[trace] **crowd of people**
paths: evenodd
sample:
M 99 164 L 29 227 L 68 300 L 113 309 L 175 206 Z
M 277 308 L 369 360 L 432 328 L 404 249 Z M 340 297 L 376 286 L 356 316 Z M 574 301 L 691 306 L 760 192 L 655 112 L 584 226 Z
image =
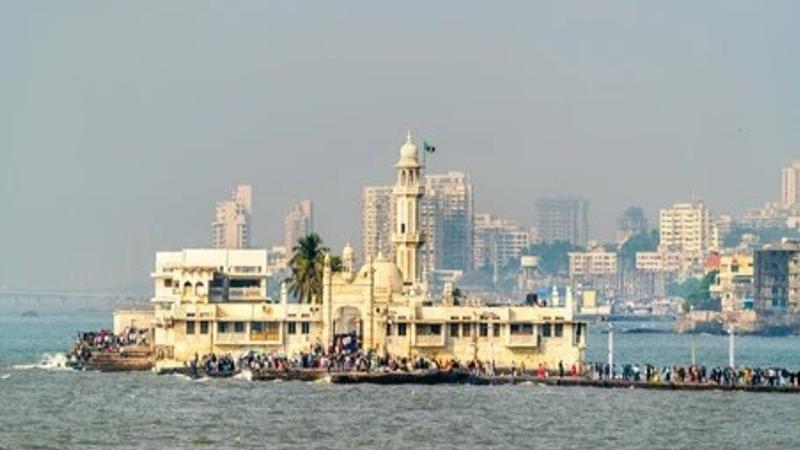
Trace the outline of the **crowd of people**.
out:
M 148 345 L 148 334 L 147 330 L 131 327 L 127 327 L 118 335 L 106 329 L 102 329 L 98 331 L 77 333 L 69 358 L 71 364 L 75 365 L 86 364 L 94 353 L 124 353 L 126 347 L 144 345 Z
M 464 362 L 453 360 L 436 360 L 423 357 L 399 357 L 379 354 L 370 350 L 364 351 L 359 347 L 358 342 L 350 341 L 345 337 L 326 349 L 316 343 L 308 351 L 289 356 L 282 353 L 250 351 L 238 357 L 229 354 L 217 355 L 212 353 L 201 357 L 197 355 L 188 364 L 191 372 L 196 374 L 227 376 L 244 370 L 257 371 L 320 370 L 330 372 L 409 372 L 421 370 L 461 371 L 480 376 L 531 376 L 542 379 L 555 377 L 594 380 L 615 380 L 634 383 L 701 384 L 737 386 L 789 386 L 800 387 L 800 371 L 794 372 L 780 368 L 749 368 L 708 367 L 698 365 L 657 367 L 653 365 L 626 364 L 609 369 L 608 364 L 596 363 L 582 366 L 576 363 L 567 366 L 561 361 L 554 369 L 541 364 L 534 368 L 513 364 L 508 368 L 498 369 L 489 361 L 476 360 Z
M 707 367 L 703 365 L 675 366 L 664 366 L 660 368 L 649 364 L 625 364 L 620 367 L 614 366 L 612 371 L 607 363 L 595 363 L 588 366 L 584 375 L 588 378 L 595 380 L 612 379 L 634 382 L 657 383 L 690 384 L 710 384 L 724 386 L 785 386 L 800 387 L 800 371 L 791 371 L 787 369 L 773 367 L 761 368 L 741 367 L 737 368 L 725 367 Z

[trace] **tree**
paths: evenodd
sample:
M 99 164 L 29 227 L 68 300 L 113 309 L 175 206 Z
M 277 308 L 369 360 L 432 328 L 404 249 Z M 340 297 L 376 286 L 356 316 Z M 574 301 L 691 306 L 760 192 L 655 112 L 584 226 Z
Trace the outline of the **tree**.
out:
M 339 256 L 332 255 L 331 258 L 331 271 L 334 273 L 342 272 L 344 269 L 342 258 Z
M 288 264 L 292 272 L 287 281 L 289 285 L 289 292 L 302 303 L 312 303 L 321 298 L 323 283 L 322 278 L 325 254 L 330 250 L 322 245 L 322 239 L 315 232 L 299 239 L 292 249 L 293 255 Z
M 552 243 L 541 243 L 532 245 L 529 249 L 529 253 L 539 257 L 539 267 L 544 273 L 553 274 L 567 274 L 569 265 L 569 258 L 568 253 L 572 251 L 578 251 L 582 249 L 565 241 L 557 241 Z
M 700 279 L 692 278 L 680 283 L 673 284 L 669 288 L 670 294 L 684 298 L 684 309 L 688 311 L 693 308 L 697 310 L 707 310 L 720 311 L 720 300 L 712 297 L 710 293 L 710 286 L 716 282 L 718 271 L 711 271 Z
M 456 287 L 454 287 L 452 291 L 452 295 L 454 302 L 455 305 L 460 305 L 460 300 L 464 298 L 465 298 L 465 294 L 462 292 L 460 288 Z
M 622 262 L 627 268 L 631 268 L 635 267 L 636 253 L 641 252 L 649 252 L 656 251 L 658 246 L 659 241 L 658 230 L 653 230 L 649 232 L 643 232 L 630 237 L 622 246 L 619 251 L 619 257 Z

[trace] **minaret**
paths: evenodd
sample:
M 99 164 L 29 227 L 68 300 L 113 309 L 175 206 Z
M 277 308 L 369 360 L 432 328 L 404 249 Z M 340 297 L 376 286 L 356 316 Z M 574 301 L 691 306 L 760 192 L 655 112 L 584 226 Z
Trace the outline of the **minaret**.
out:
M 419 284 L 420 279 L 419 260 L 419 250 L 424 242 L 419 230 L 419 204 L 424 191 L 420 178 L 422 166 L 419 161 L 417 147 L 412 141 L 412 135 L 408 130 L 405 143 L 401 148 L 401 156 L 395 167 L 397 171 L 397 177 L 393 192 L 395 203 L 396 220 L 392 238 L 395 249 L 396 264 L 403 275 L 404 285 L 411 286 Z
M 349 278 L 355 271 L 355 253 L 354 249 L 349 241 L 348 241 L 342 252 L 342 266 L 343 270 Z

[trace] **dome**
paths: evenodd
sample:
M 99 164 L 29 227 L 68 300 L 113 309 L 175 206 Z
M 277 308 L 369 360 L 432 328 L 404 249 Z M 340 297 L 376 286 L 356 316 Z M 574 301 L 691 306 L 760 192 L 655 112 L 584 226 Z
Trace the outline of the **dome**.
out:
M 417 146 L 413 143 L 411 131 L 409 129 L 406 136 L 406 142 L 402 146 L 400 150 L 400 159 L 396 166 L 400 167 L 419 167 L 418 154 Z
M 402 293 L 403 287 L 403 277 L 401 272 L 395 263 L 379 253 L 373 264 L 375 287 L 379 289 L 385 289 L 389 290 L 393 293 Z M 368 277 L 369 264 L 365 264 L 359 271 L 359 277 Z
M 418 156 L 417 150 L 417 146 L 413 143 L 411 131 L 409 129 L 407 132 L 406 141 L 401 148 L 401 158 L 411 158 L 416 159 Z
M 348 241 L 342 252 L 342 257 L 343 259 L 354 258 L 355 253 L 354 249 L 349 241 Z

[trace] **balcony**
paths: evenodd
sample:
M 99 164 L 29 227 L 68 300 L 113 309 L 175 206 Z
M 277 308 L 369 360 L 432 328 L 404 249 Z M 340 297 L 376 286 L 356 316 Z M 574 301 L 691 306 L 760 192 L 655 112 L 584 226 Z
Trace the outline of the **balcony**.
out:
M 260 300 L 266 298 L 262 291 L 261 287 L 257 286 L 252 287 L 229 288 L 228 293 L 228 300 L 234 301 L 249 300 Z
M 396 233 L 392 233 L 392 242 L 405 242 L 409 243 L 422 242 L 423 238 L 421 233 L 408 233 L 404 234 Z
M 445 344 L 444 335 L 417 335 L 415 341 L 415 345 L 418 347 L 443 347 Z

